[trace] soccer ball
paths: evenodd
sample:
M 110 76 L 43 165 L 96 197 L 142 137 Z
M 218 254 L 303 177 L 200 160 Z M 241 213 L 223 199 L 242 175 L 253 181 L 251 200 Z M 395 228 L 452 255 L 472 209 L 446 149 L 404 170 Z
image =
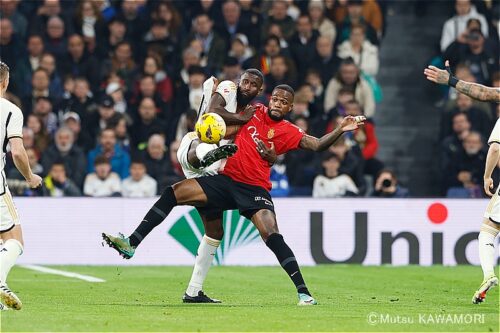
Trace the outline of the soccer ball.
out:
M 226 131 L 226 125 L 222 117 L 215 113 L 206 113 L 196 122 L 195 129 L 198 137 L 202 142 L 212 144 L 217 144 L 220 140 L 224 138 Z

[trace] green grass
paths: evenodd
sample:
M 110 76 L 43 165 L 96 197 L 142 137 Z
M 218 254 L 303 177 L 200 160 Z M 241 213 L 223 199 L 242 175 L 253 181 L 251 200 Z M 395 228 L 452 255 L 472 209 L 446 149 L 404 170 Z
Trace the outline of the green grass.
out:
M 191 273 L 191 267 L 97 267 L 69 266 L 56 268 L 106 279 L 106 283 L 91 283 L 74 279 L 40 273 L 22 268 L 14 268 L 9 277 L 11 287 L 24 302 L 24 310 L 1 312 L 1 331 L 238 331 L 438 331 L 442 332 L 471 331 L 499 332 L 499 288 L 491 290 L 486 302 L 480 305 L 471 304 L 471 296 L 482 280 L 481 268 L 476 267 L 372 267 L 336 265 L 302 268 L 311 291 L 321 304 L 315 307 L 296 307 L 296 294 L 291 283 L 280 267 L 213 267 L 204 287 L 208 295 L 223 300 L 223 304 L 202 305 L 182 304 L 181 298 Z M 484 323 L 469 324 L 465 323 L 432 324 L 419 322 L 419 313 L 426 316 L 443 314 L 484 315 Z M 399 318 L 413 318 L 414 324 L 385 323 L 372 326 L 367 323 L 367 316 L 372 312 Z

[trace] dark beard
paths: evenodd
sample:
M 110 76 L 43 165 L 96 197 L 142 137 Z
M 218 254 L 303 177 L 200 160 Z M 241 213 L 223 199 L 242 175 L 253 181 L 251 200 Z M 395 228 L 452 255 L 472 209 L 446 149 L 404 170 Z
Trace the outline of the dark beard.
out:
M 282 116 L 278 117 L 274 115 L 271 113 L 271 109 L 267 109 L 269 110 L 267 112 L 269 117 L 274 121 L 280 121 L 284 119 L 284 116 Z
M 245 97 L 241 92 L 239 85 L 237 88 L 237 106 L 238 108 L 246 106 L 252 101 L 254 97 L 250 96 L 249 97 Z

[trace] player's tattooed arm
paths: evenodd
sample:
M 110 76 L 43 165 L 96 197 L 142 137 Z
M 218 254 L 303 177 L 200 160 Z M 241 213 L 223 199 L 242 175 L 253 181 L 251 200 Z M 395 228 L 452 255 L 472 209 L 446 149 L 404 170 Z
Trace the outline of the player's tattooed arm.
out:
M 500 103 L 500 88 L 488 87 L 475 83 L 468 82 L 460 80 L 456 85 L 456 89 L 460 92 L 472 98 L 482 101 L 484 101 Z
M 304 135 L 300 142 L 300 148 L 307 150 L 316 151 L 323 151 L 327 149 L 332 145 L 340 138 L 343 133 L 357 129 L 361 125 L 362 125 L 365 118 L 364 116 L 359 116 L 355 117 L 351 116 L 346 116 L 342 121 L 340 125 L 331 132 L 319 138 L 314 137 L 309 135 Z
M 226 103 L 225 99 L 218 93 L 214 93 L 210 102 L 208 110 L 209 112 L 213 112 L 219 115 L 223 118 L 227 126 L 234 125 L 242 125 L 248 122 L 253 116 L 255 112 L 255 108 L 252 106 L 247 106 L 242 113 L 233 113 L 229 112 L 225 109 Z

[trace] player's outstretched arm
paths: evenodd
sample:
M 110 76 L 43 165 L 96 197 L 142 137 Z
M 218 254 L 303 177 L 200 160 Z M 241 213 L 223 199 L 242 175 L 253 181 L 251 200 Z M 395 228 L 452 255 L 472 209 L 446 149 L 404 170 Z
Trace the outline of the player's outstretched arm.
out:
M 208 109 L 208 112 L 212 112 L 220 115 L 228 126 L 233 125 L 242 125 L 247 123 L 253 116 L 255 112 L 255 107 L 248 105 L 242 113 L 233 113 L 229 112 L 225 109 L 226 103 L 225 99 L 217 92 L 212 95 Z
M 18 137 L 14 137 L 9 139 L 11 147 L 12 157 L 16 167 L 21 173 L 25 178 L 27 182 L 30 187 L 35 188 L 41 185 L 42 180 L 40 176 L 33 174 L 31 169 L 29 163 L 28 157 L 24 147 L 22 139 Z
M 333 144 L 340 138 L 343 133 L 357 129 L 361 125 L 366 118 L 362 116 L 355 117 L 351 116 L 346 116 L 342 121 L 340 125 L 331 132 L 319 138 L 312 136 L 308 135 L 304 135 L 300 142 L 300 148 L 307 150 L 316 151 L 324 151 Z
M 492 142 L 490 145 L 487 156 L 485 165 L 484 180 L 484 187 L 485 193 L 489 196 L 493 196 L 492 190 L 494 189 L 494 185 L 492 177 L 492 173 L 498 163 L 500 156 L 500 144 L 496 142 Z
M 448 85 L 456 88 L 460 92 L 472 98 L 482 101 L 496 102 L 500 104 L 500 88 L 487 87 L 480 84 L 459 80 L 454 77 L 451 73 L 448 59 L 445 63 L 446 69 L 445 71 L 434 66 L 429 66 L 423 71 L 429 81 L 444 85 Z

